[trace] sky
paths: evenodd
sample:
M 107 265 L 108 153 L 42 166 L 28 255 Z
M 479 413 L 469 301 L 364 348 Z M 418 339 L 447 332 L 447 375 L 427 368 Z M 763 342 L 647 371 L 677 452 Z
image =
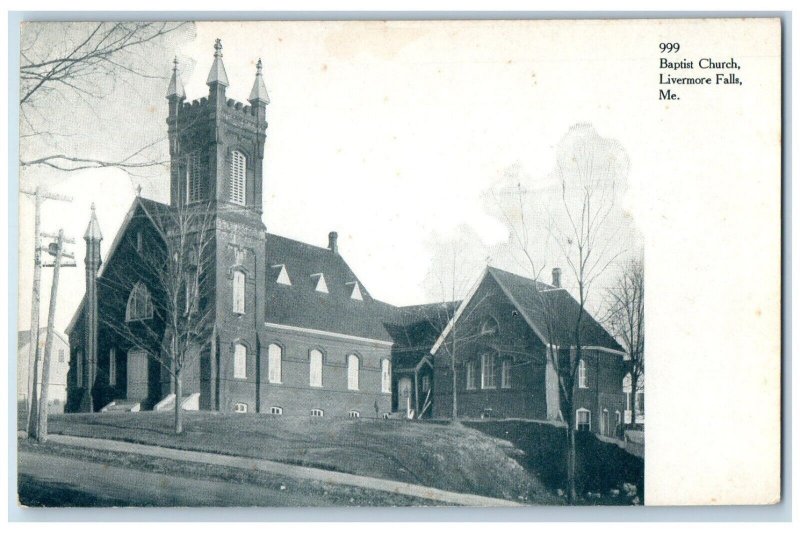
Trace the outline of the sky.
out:
M 626 55 L 624 39 L 605 41 L 613 50 L 599 50 L 589 35 L 598 29 L 586 21 L 587 38 L 565 33 L 558 25 L 539 25 L 528 22 L 397 22 L 354 23 L 336 22 L 202 23 L 153 50 L 147 61 L 162 78 L 119 82 L 97 103 L 63 102 L 44 113 L 53 128 L 73 131 L 60 143 L 76 143 L 85 151 L 110 158 L 155 140 L 155 149 L 166 152 L 166 87 L 173 57 L 177 57 L 188 100 L 207 96 L 206 77 L 212 61 L 214 39 L 221 38 L 230 98 L 245 102 L 254 81 L 255 63 L 261 58 L 271 102 L 266 113 L 269 123 L 264 160 L 264 220 L 268 231 L 325 247 L 329 230 L 339 232 L 339 250 L 374 297 L 400 306 L 441 299 L 430 286 L 443 249 L 466 240 L 465 278 L 474 279 L 486 264 L 519 270 L 500 249 L 508 239 L 508 228 L 487 201 L 493 189 L 520 182 L 539 204 L 556 204 L 559 188 L 553 177 L 559 144 L 575 124 L 589 124 L 602 139 L 614 139 L 630 157 L 630 172 L 622 176 L 618 207 L 634 220 L 637 179 L 648 167 L 626 85 L 616 84 L 611 74 L 621 66 L 604 58 Z M 140 185 L 142 196 L 162 201 L 169 199 L 167 171 L 160 167 L 131 176 L 115 168 L 62 174 L 36 167 L 22 170 L 22 187 L 41 186 L 73 197 L 72 203 L 47 202 L 43 214 L 43 229 L 53 232 L 60 226 L 77 241 L 74 247 L 78 268 L 64 270 L 56 317 L 57 327 L 65 328 L 84 293 L 83 235 L 93 201 L 104 236 L 103 249 L 106 253 Z M 33 202 L 23 197 L 20 204 L 20 328 L 28 323 Z M 556 257 L 542 257 L 547 270 L 562 265 Z M 57 27 L 47 27 L 45 34 L 59 39 Z M 50 273 L 44 272 L 43 292 L 48 292 Z

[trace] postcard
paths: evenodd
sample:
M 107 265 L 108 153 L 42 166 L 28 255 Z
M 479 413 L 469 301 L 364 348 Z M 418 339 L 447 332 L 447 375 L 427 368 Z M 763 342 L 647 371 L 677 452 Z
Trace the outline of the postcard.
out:
M 478 507 L 774 504 L 781 500 L 781 20 L 768 18 L 623 20 L 433 20 L 186 22 L 24 22 L 21 29 L 19 76 L 19 204 L 17 406 L 18 503 L 24 507 Z

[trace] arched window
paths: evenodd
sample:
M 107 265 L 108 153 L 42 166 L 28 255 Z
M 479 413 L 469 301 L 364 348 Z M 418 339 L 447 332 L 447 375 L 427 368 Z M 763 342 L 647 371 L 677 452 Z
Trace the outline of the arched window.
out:
M 246 179 L 246 157 L 240 151 L 233 151 L 231 154 L 229 182 L 229 197 L 230 201 L 239 205 L 246 205 L 245 189 Z
M 587 366 L 584 360 L 582 358 L 579 362 L 578 371 L 578 384 L 579 388 L 588 388 Z
M 488 317 L 481 323 L 481 336 L 492 336 L 498 334 L 498 325 L 496 320 L 492 317 Z
M 358 356 L 354 354 L 349 354 L 347 361 L 347 385 L 349 390 L 359 390 L 359 368 L 360 362 Z
M 139 282 L 134 285 L 129 296 L 126 309 L 126 321 L 144 320 L 152 318 L 153 312 L 153 306 L 150 292 L 143 283 Z
M 186 198 L 188 203 L 196 202 L 205 198 L 205 185 L 204 181 L 205 167 L 203 160 L 203 155 L 198 152 L 188 154 L 186 168 Z
M 309 353 L 309 384 L 313 387 L 323 387 L 323 355 L 318 349 L 312 349 Z
M 381 391 L 384 393 L 391 393 L 391 365 L 389 359 L 383 359 L 381 362 Z
M 246 275 L 241 271 L 237 270 L 233 272 L 233 289 L 232 293 L 233 301 L 233 313 L 244 314 L 245 312 L 245 287 Z
M 247 348 L 243 345 L 237 343 L 234 348 L 234 379 L 246 379 L 247 375 Z
M 280 384 L 282 377 L 282 348 L 276 344 L 270 344 L 268 347 L 268 381 L 271 383 L 275 383 Z

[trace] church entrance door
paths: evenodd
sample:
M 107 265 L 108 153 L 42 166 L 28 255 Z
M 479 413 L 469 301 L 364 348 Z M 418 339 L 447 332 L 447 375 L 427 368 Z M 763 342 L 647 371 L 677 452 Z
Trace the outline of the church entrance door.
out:
M 147 353 L 142 350 L 132 350 L 128 352 L 127 369 L 127 398 L 133 400 L 139 400 L 147 398 L 148 394 L 148 362 Z

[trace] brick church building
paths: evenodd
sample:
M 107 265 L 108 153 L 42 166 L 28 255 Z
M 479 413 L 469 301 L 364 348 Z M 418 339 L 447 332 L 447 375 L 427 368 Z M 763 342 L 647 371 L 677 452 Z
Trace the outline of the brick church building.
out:
M 170 153 L 170 204 L 165 204 L 136 196 L 105 257 L 101 260 L 102 231 L 93 209 L 86 232 L 86 295 L 67 329 L 70 343 L 67 412 L 165 410 L 179 400 L 185 409 L 327 417 L 386 416 L 394 412 L 411 417 L 452 417 L 452 385 L 460 388 L 458 416 L 473 417 L 492 415 L 545 419 L 559 416 L 541 351 L 544 339 L 530 294 L 540 289 L 533 281 L 496 269 L 486 269 L 475 289 L 465 301 L 398 307 L 374 299 L 339 252 L 336 232 L 329 233 L 327 247 L 318 247 L 268 232 L 262 220 L 263 164 L 269 99 L 259 63 L 247 105 L 225 97 L 228 80 L 218 39 L 208 80 L 209 96 L 188 102 L 176 66 L 167 91 Z M 581 396 L 581 423 L 608 434 L 625 408 L 623 349 L 589 316 L 593 346 L 582 366 Z M 449 356 L 443 349 L 481 291 L 489 291 L 491 303 L 467 314 L 479 318 L 479 334 L 470 337 L 468 349 L 457 352 L 454 381 Z M 187 338 L 179 399 L 175 393 L 175 365 L 158 356 L 174 351 Z M 561 287 L 547 286 L 557 294 L 558 305 L 574 310 L 574 299 Z M 190 224 L 181 217 L 194 212 Z

